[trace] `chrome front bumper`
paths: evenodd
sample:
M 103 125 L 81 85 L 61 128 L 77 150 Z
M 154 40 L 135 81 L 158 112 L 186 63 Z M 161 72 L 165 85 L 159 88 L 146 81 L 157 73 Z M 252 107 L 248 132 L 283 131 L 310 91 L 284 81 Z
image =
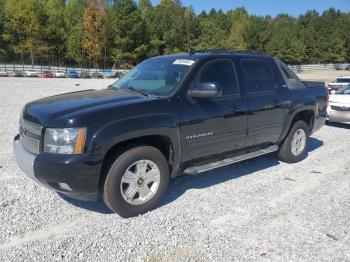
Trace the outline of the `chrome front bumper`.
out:
M 16 140 L 14 140 L 13 144 L 13 148 L 15 156 L 16 161 L 20 169 L 29 177 L 35 181 L 35 182 L 40 183 L 34 174 L 34 162 L 36 157 L 37 156 L 25 150 L 21 143 L 19 139 Z

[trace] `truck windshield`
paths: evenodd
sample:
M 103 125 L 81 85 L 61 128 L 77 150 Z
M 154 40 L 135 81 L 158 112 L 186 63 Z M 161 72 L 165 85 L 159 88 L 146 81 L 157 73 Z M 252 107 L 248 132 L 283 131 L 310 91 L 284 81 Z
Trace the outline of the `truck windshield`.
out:
M 158 57 L 146 60 L 136 66 L 124 76 L 112 85 L 112 89 L 123 89 L 138 90 L 150 95 L 163 96 L 169 95 L 183 78 L 188 70 L 195 62 L 195 60 L 185 59 L 180 59 L 165 57 Z
M 336 81 L 336 83 L 350 83 L 350 78 L 338 78 Z
M 336 94 L 350 94 L 350 85 L 348 86 L 347 86 L 338 90 L 337 92 L 336 90 Z

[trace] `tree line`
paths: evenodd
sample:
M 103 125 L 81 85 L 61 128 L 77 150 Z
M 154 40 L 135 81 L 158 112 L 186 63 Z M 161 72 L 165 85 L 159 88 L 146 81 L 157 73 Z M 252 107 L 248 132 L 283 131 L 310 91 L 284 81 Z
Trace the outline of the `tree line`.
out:
M 273 55 L 290 64 L 311 63 L 334 63 L 350 61 L 350 14 L 332 8 L 320 14 L 312 10 L 298 17 L 281 14 L 275 17 L 250 15 L 245 8 L 236 8 L 226 12 L 214 9 L 196 14 L 192 7 L 184 7 L 180 0 L 162 0 L 155 6 L 148 0 L 56 0 L 0 0 L 0 62 L 38 63 L 54 65 L 74 65 L 94 67 L 107 67 L 115 64 L 121 68 L 129 68 L 148 57 L 165 54 L 207 49 L 257 50 Z

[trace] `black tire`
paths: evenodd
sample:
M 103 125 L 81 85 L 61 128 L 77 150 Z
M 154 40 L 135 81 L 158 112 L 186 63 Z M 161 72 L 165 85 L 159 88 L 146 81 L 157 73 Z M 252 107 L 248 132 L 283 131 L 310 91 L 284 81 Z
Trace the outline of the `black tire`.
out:
M 109 169 L 103 187 L 103 202 L 114 212 L 125 218 L 136 216 L 147 212 L 157 207 L 159 203 L 166 194 L 169 183 L 170 174 L 168 162 L 162 153 L 156 148 L 149 146 L 139 146 L 130 149 L 118 155 L 116 159 Z M 120 187 L 121 185 L 123 175 L 130 166 L 140 160 L 150 160 L 156 164 L 160 172 L 160 180 L 158 188 L 152 198 L 143 204 L 137 205 L 130 204 L 123 198 Z
M 287 136 L 283 142 L 279 150 L 278 155 L 279 159 L 285 162 L 290 163 L 295 163 L 300 161 L 306 158 L 308 153 L 308 144 L 310 135 L 310 131 L 308 125 L 303 121 L 297 121 L 290 130 Z M 304 149 L 297 155 L 293 154 L 292 151 L 292 141 L 294 134 L 300 129 L 304 130 L 304 131 L 306 135 L 306 139 Z

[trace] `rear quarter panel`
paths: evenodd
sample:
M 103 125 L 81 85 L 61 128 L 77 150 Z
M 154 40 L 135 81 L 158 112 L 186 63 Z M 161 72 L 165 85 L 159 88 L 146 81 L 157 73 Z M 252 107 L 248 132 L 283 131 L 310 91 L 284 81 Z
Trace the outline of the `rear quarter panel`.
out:
M 286 93 L 286 100 L 289 108 L 287 112 L 282 133 L 280 137 L 279 141 L 282 141 L 287 134 L 290 128 L 294 118 L 299 112 L 307 110 L 312 110 L 314 119 L 311 132 L 313 133 L 320 129 L 324 124 L 326 120 L 327 113 L 328 97 L 327 90 L 324 85 L 324 83 L 320 83 L 316 86 L 297 89 L 289 89 Z

